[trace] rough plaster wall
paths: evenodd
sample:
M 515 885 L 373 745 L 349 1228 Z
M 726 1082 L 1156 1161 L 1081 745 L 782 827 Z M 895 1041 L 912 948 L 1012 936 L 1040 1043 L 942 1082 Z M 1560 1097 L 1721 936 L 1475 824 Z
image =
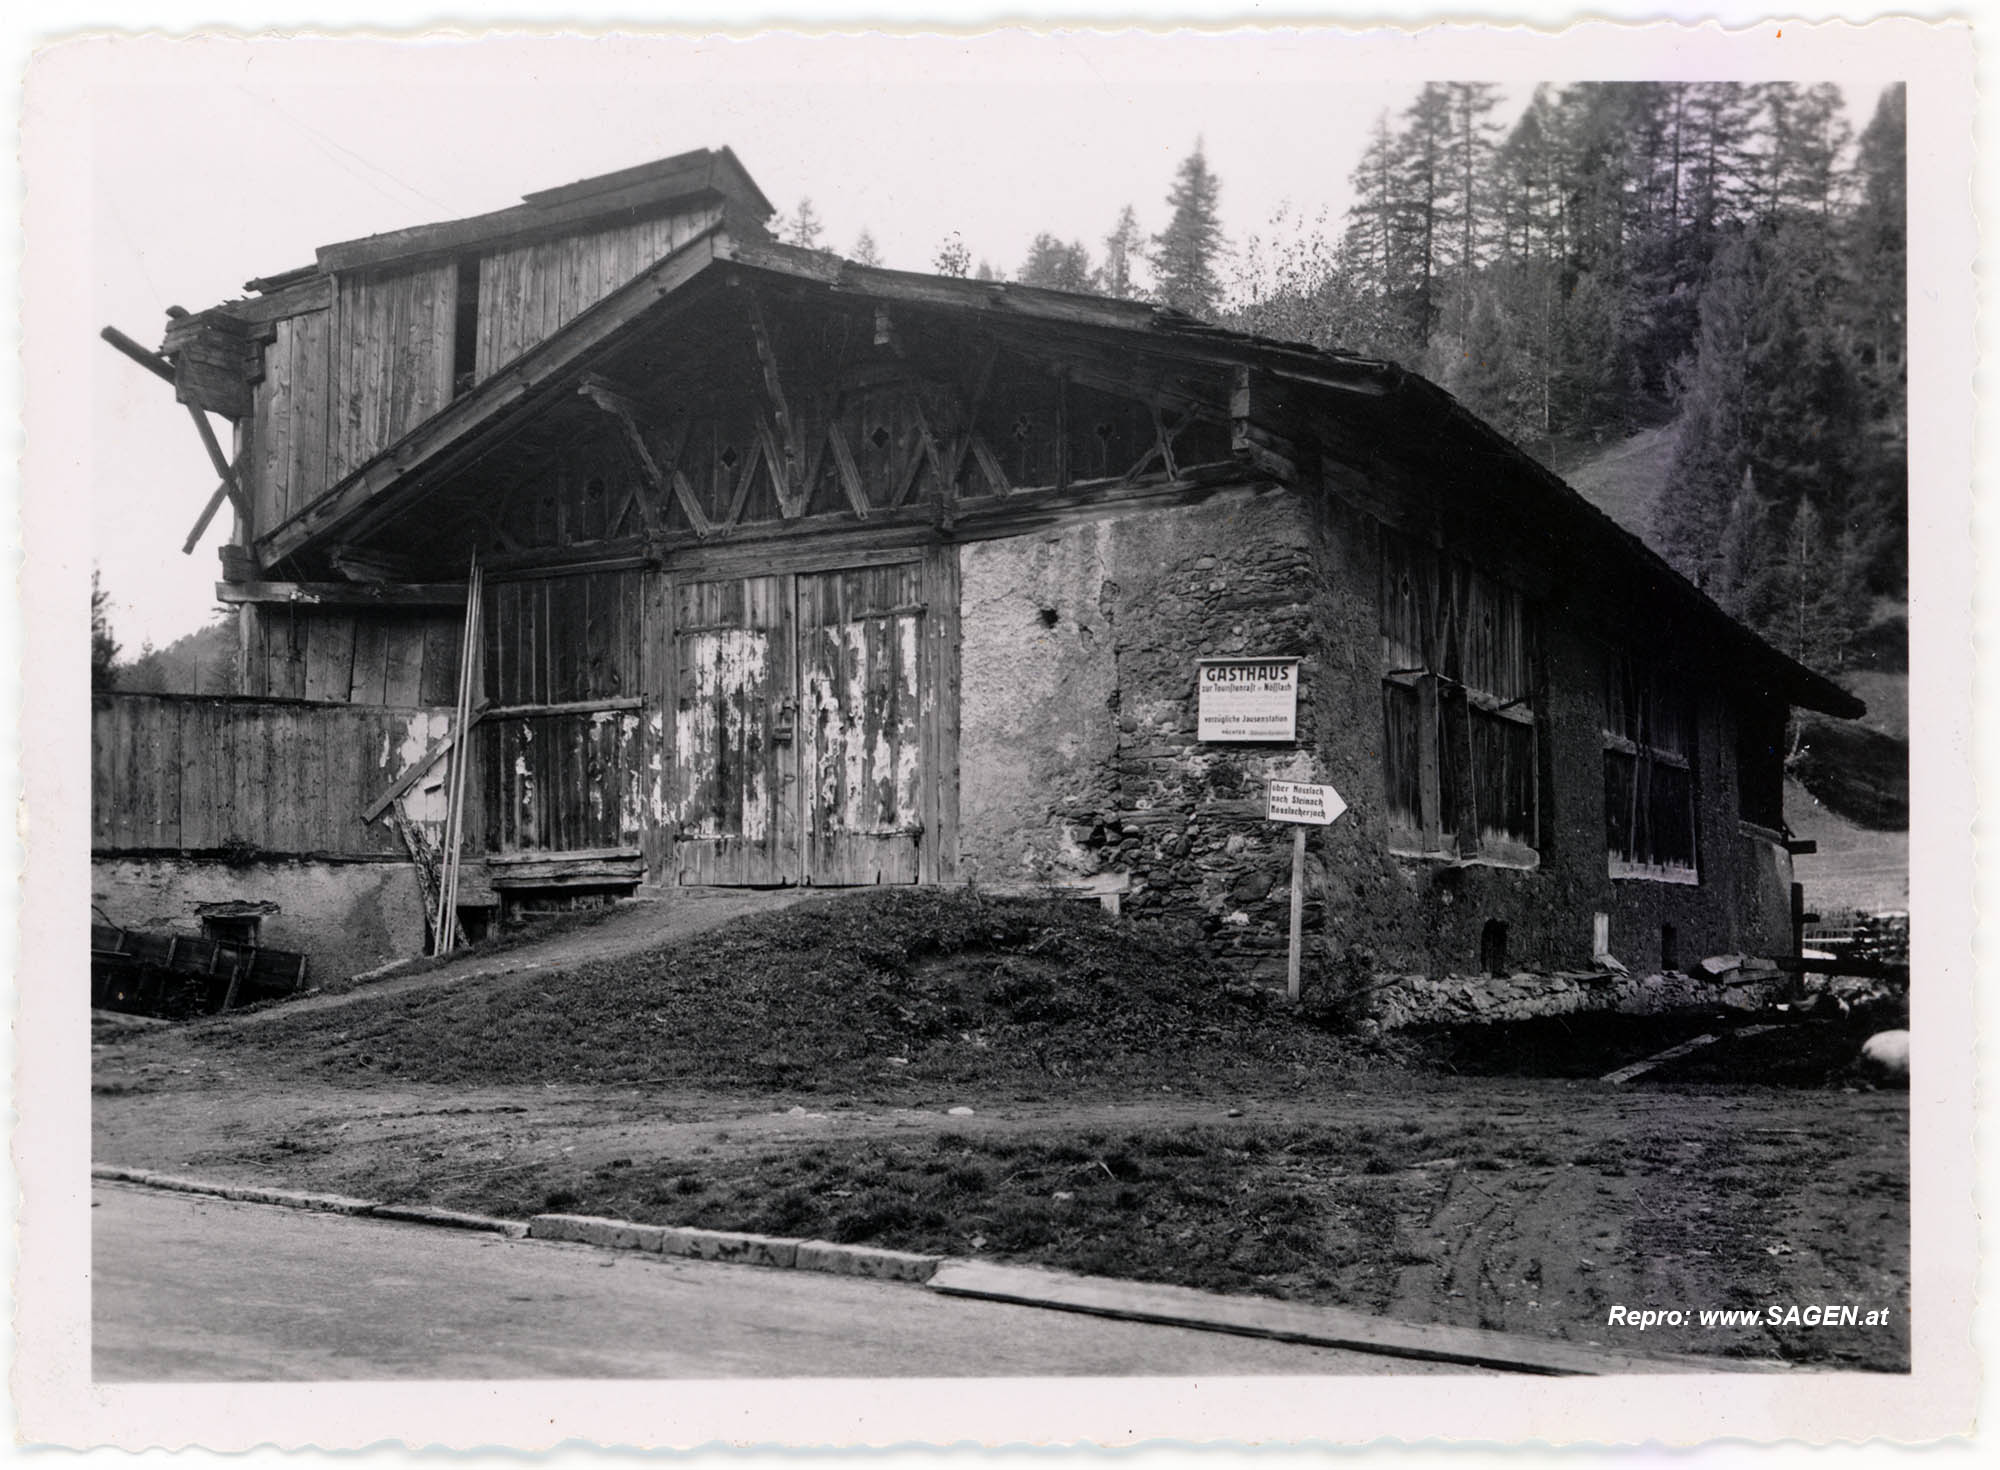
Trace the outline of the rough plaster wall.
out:
M 1739 893 L 1741 930 L 1735 947 L 1747 953 L 1768 955 L 1789 951 L 1792 940 L 1790 908 L 1790 892 L 1794 872 L 1791 854 L 1781 845 L 1745 832 L 1737 838 L 1740 871 L 1743 875 Z
M 1288 907 L 1289 833 L 1263 821 L 1262 794 L 1268 778 L 1323 779 L 1309 753 L 1287 746 L 1204 746 L 1197 740 L 1196 659 L 1203 656 L 1304 655 L 1307 688 L 1318 678 L 1309 590 L 1312 531 L 1302 500 L 1287 494 L 1234 491 L 1195 506 L 1145 510 L 1014 539 L 969 545 L 962 550 L 963 609 L 960 846 L 966 876 L 988 884 L 1100 882 L 1126 889 L 1130 907 L 1164 909 L 1199 918 L 1209 947 L 1268 974 L 1282 969 Z
M 1113 800 L 1117 697 L 1111 625 L 1115 609 L 1106 595 L 1106 550 L 1115 533 L 1112 522 L 1088 522 L 1045 534 L 967 545 L 961 552 L 961 618 L 960 865 L 968 881 L 1001 886 L 1071 880 L 1097 871 L 1097 862 L 1075 839 L 1076 823 L 1087 825 Z
M 200 934 L 196 905 L 235 900 L 270 902 L 278 908 L 260 921 L 259 945 L 309 955 L 308 983 L 341 978 L 422 950 L 425 928 L 421 894 L 414 870 L 405 863 L 321 863 L 275 860 L 234 865 L 214 860 L 119 858 L 92 861 L 92 901 L 110 921 L 123 927 Z

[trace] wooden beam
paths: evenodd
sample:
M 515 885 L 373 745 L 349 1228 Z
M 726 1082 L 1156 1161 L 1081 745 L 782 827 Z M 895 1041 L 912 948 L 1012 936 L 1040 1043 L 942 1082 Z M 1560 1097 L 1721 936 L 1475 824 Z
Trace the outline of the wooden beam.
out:
M 1289 439 L 1256 420 L 1263 396 L 1257 387 L 1256 376 L 1251 368 L 1242 365 L 1235 370 L 1230 404 L 1231 451 L 1239 458 L 1262 473 L 1290 484 L 1298 484 L 1302 477 L 1303 454 Z
M 498 867 L 563 863 L 587 863 L 637 859 L 643 855 L 640 849 L 631 847 L 609 847 L 605 848 L 562 850 L 539 850 L 495 853 L 488 856 L 487 861 L 490 866 Z
M 913 427 L 906 430 L 898 447 L 899 470 L 890 499 L 890 509 L 900 508 L 904 504 L 922 471 L 929 451 L 926 446 L 928 431 Z
M 1066 370 L 1058 373 L 1056 379 L 1055 440 L 1055 486 L 1059 491 L 1067 488 L 1070 478 L 1069 422 L 1069 377 Z
M 738 263 L 801 279 L 827 281 L 838 294 L 874 304 L 932 306 L 967 314 L 996 331 L 1013 332 L 1022 327 L 1058 327 L 1093 332 L 1119 350 L 1130 350 L 1137 333 L 1148 334 L 1147 348 L 1187 361 L 1228 369 L 1253 356 L 1269 371 L 1301 383 L 1370 396 L 1391 393 L 1404 375 L 1387 362 L 1261 342 L 1232 333 L 1172 323 L 1151 306 L 1063 293 L 853 266 L 824 256 L 802 261 L 800 252 L 765 242 L 724 238 L 718 254 Z
M 330 560 L 334 568 L 351 581 L 371 583 L 411 582 L 416 580 L 412 563 L 408 558 L 392 553 L 342 545 L 332 552 Z
M 559 703 L 525 704 L 487 708 L 484 713 L 486 719 L 531 718 L 575 714 L 588 714 L 637 710 L 646 706 L 642 696 L 620 696 Z
M 1179 478 L 1179 470 L 1173 451 L 1175 441 L 1187 425 L 1184 418 L 1179 427 L 1170 432 L 1166 425 L 1162 411 L 1156 403 L 1150 409 L 1162 461 L 1169 478 Z
M 456 732 L 449 732 L 434 743 L 421 755 L 387 788 L 362 811 L 363 824 L 372 822 L 381 816 L 395 800 L 407 791 L 456 744 Z M 476 727 L 477 717 L 470 723 Z
M 982 435 L 973 432 L 969 437 L 974 457 L 982 472 L 987 478 L 995 493 L 1003 496 L 1011 492 L 1012 486 L 1003 468 Z
M 803 452 L 798 432 L 783 390 L 776 360 L 755 288 L 743 287 L 743 298 L 771 415 L 775 422 L 782 452 L 783 478 L 789 484 L 792 497 L 802 509 L 807 500 L 810 485 L 803 481 Z M 732 285 L 738 284 L 733 276 Z
M 599 375 L 592 373 L 584 376 L 579 388 L 580 395 L 587 398 L 619 423 L 628 445 L 646 481 L 657 496 L 664 497 L 666 478 L 645 441 L 631 399 Z M 640 510 L 647 534 L 655 534 L 661 529 L 654 497 L 640 497 Z
M 804 510 L 805 500 L 788 481 L 783 455 L 768 415 L 759 415 L 758 432 L 764 459 L 769 468 L 779 504 L 782 519 L 794 519 Z
M 738 523 L 746 506 L 749 493 L 757 473 L 765 461 L 765 448 L 762 434 L 752 445 L 736 483 L 726 517 L 726 525 L 733 526 Z
M 707 538 L 714 529 L 713 523 L 700 505 L 686 476 L 678 467 L 670 472 L 669 477 L 673 493 L 689 520 L 698 538 Z
M 234 468 L 225 457 L 203 410 L 191 404 L 186 407 L 214 467 L 222 480 L 225 491 L 235 508 L 240 519 L 244 546 L 254 544 L 254 526 L 251 506 L 238 481 Z
M 114 327 L 107 326 L 101 329 L 100 337 L 130 359 L 170 384 L 175 383 L 175 375 L 171 364 L 163 357 L 143 347 L 137 342 Z
M 222 504 L 228 499 L 229 489 L 227 483 L 221 483 L 213 491 L 184 542 L 183 551 L 185 555 L 192 553 Z
M 277 321 L 328 309 L 332 299 L 332 277 L 317 273 L 251 299 L 233 301 L 202 312 L 180 317 L 169 323 L 163 338 L 163 350 L 170 353 L 208 329 L 218 318 L 234 325 L 253 337 L 263 337 Z M 258 282 L 246 283 L 246 289 L 258 289 Z
M 463 583 L 311 583 L 256 581 L 216 583 L 217 600 L 231 604 L 266 604 L 279 603 L 348 608 L 377 606 L 390 607 L 461 607 L 466 595 Z
M 868 519 L 870 509 L 861 477 L 838 420 L 830 418 L 828 425 L 828 440 L 833 452 L 840 477 L 851 508 L 858 519 Z
M 1288 440 L 1252 424 L 1242 424 L 1232 435 L 1232 448 L 1239 458 L 1261 473 L 1289 484 L 1298 484 L 1302 478 L 1300 451 Z

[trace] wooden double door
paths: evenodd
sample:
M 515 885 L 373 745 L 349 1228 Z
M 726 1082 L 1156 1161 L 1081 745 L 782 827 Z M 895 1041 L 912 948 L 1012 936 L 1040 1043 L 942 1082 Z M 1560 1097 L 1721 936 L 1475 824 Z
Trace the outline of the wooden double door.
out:
M 677 884 L 759 885 L 911 883 L 936 878 L 933 834 L 939 826 L 939 659 L 923 561 L 919 555 L 908 561 L 824 570 L 675 578 L 670 593 L 673 783 L 670 868 Z

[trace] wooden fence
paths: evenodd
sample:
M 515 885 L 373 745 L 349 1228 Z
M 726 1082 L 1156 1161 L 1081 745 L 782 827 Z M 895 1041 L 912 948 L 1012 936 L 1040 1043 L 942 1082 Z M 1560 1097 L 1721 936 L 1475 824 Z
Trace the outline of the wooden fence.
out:
M 451 711 L 427 707 L 346 706 L 223 696 L 116 694 L 97 698 L 93 709 L 92 851 L 248 851 L 353 858 L 395 858 L 406 852 L 394 827 L 387 819 L 364 823 L 362 812 L 448 730 Z

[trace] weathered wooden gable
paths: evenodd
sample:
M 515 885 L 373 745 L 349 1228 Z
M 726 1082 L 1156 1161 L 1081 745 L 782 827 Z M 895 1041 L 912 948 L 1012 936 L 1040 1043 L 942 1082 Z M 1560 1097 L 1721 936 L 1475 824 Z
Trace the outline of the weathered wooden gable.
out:
M 964 516 L 994 515 L 1025 494 L 1077 497 L 1178 480 L 1191 468 L 1231 462 L 1226 374 L 1176 382 L 1163 368 L 1112 379 L 1087 358 L 1032 341 L 1004 341 L 915 314 L 894 321 L 884 311 L 799 301 L 738 281 L 678 322 L 659 344 L 608 358 L 581 377 L 575 392 L 411 515 L 387 521 L 374 541 L 434 553 L 433 575 L 474 546 L 495 565 L 546 563 L 617 552 L 659 557 L 745 537 L 846 526 L 953 528 Z

